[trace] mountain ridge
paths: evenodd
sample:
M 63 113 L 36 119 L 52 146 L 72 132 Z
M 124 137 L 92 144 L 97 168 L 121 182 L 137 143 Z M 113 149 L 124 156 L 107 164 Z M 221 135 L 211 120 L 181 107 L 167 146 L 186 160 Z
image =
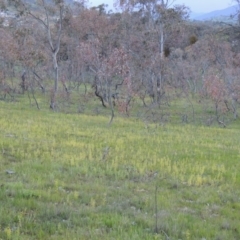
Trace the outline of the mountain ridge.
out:
M 228 18 L 230 19 L 232 15 L 232 19 L 234 19 L 234 16 L 236 21 L 236 16 L 233 15 L 237 15 L 238 5 L 235 5 L 224 9 L 212 11 L 208 13 L 203 14 L 193 13 L 190 15 L 190 19 L 193 20 L 204 21 L 217 19 L 224 18 Z

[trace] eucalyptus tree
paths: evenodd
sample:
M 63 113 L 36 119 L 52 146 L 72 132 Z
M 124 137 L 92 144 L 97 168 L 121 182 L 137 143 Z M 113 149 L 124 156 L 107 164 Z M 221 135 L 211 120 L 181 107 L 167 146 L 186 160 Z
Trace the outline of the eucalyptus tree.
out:
M 141 68 L 144 78 L 146 90 L 152 98 L 154 103 L 160 103 L 165 93 L 165 89 L 167 74 L 166 67 L 167 69 L 167 58 L 170 52 L 173 43 L 176 42 L 176 37 L 178 38 L 182 37 L 180 32 L 178 36 L 173 37 L 173 33 L 178 30 L 176 26 L 180 25 L 182 21 L 188 17 L 188 9 L 184 6 L 176 5 L 178 6 L 173 5 L 175 1 L 163 0 L 141 0 L 137 1 L 129 0 L 121 0 L 118 4 L 122 9 L 124 13 L 129 13 L 132 17 L 136 15 L 141 23 L 140 31 L 137 25 L 134 33 L 140 36 L 140 39 L 136 40 L 140 46 L 137 51 L 134 52 L 135 57 L 137 53 Z
M 5 28 L 0 27 L 0 36 L 1 34 L 0 43 L 0 93 L 2 98 L 4 99 L 9 95 L 12 99 L 15 91 L 15 84 L 13 84 L 14 72 L 14 64 L 16 63 L 19 56 L 18 51 L 18 45 L 15 38 L 11 31 Z M 8 80 L 12 80 L 11 82 Z
M 58 56 L 61 45 L 61 42 L 63 30 L 63 23 L 65 16 L 66 6 L 63 0 L 35 0 L 31 1 L 23 0 L 1 0 L 4 4 L 5 8 L 15 9 L 18 20 L 20 25 L 29 19 L 37 23 L 37 27 L 34 29 L 36 33 L 43 30 L 45 37 L 46 41 L 44 46 L 46 51 L 51 57 L 52 61 L 51 65 L 52 71 L 52 77 L 54 80 L 54 84 L 51 95 L 50 108 L 54 110 L 56 107 L 56 98 L 58 90 L 59 76 L 59 69 Z

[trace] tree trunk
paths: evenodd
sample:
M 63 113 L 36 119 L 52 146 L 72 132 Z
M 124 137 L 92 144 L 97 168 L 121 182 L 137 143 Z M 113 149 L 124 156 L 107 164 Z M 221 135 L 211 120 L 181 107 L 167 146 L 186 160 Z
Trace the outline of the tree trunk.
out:
M 160 28 L 160 43 L 159 41 L 160 47 L 160 54 L 161 64 L 160 69 L 161 67 L 160 71 L 160 75 L 157 79 L 157 95 L 156 97 L 157 103 L 160 103 L 162 82 L 162 67 L 163 67 L 162 65 L 164 57 L 164 34 L 163 23 L 160 23 L 159 30 Z
M 238 117 L 237 108 L 236 103 L 238 102 L 234 99 L 232 99 L 232 104 L 234 119 L 236 120 Z
M 58 84 L 59 76 L 58 72 L 59 70 L 57 60 L 57 52 L 54 52 L 52 58 L 53 56 L 54 72 L 54 87 L 51 98 L 50 107 L 53 110 L 55 110 L 56 106 L 56 100 L 58 89 Z
M 58 87 L 59 73 L 59 69 L 57 61 L 57 52 L 55 53 L 53 53 L 53 57 L 54 69 L 54 92 L 57 93 L 58 91 Z
M 161 22 L 159 27 L 160 29 L 160 52 L 161 60 L 163 60 L 164 54 L 164 34 L 163 25 Z

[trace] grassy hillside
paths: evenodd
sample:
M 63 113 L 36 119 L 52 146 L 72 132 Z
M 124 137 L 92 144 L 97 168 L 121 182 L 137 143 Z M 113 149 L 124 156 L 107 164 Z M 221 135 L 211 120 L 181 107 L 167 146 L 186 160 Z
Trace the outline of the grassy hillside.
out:
M 239 127 L 225 129 L 193 126 L 172 126 L 146 125 L 135 120 L 117 118 L 111 128 L 107 124 L 109 119 L 101 116 L 55 113 L 44 110 L 39 111 L 25 107 L 19 102 L 0 103 L 0 239 L 112 239 L 177 239 L 240 239 L 240 143 L 240 132 Z

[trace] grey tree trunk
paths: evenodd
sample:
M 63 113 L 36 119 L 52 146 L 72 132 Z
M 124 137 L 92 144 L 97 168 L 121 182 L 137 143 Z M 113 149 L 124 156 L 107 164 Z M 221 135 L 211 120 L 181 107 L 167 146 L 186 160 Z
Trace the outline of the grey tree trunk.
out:
M 160 33 L 159 46 L 160 44 L 160 54 L 161 64 L 160 68 L 159 77 L 157 79 L 157 98 L 156 96 L 157 103 L 160 103 L 161 97 L 161 92 L 162 84 L 163 74 L 162 74 L 163 72 L 162 67 L 163 69 L 163 65 L 162 65 L 164 57 L 164 27 L 162 22 L 161 22 L 159 27 Z

